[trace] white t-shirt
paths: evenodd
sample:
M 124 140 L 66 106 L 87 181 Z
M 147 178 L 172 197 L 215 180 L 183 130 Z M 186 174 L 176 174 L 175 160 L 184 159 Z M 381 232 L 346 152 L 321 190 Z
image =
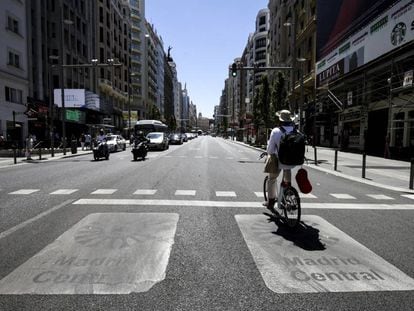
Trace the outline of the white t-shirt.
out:
M 272 131 L 270 135 L 267 147 L 267 153 L 270 154 L 274 154 L 278 155 L 278 150 L 281 138 L 283 134 L 279 127 L 275 127 Z M 279 168 L 282 169 L 292 169 L 296 166 L 294 165 L 285 165 L 279 162 Z M 294 130 L 294 126 L 288 125 L 290 126 L 284 126 L 282 127 L 286 130 L 286 134 Z

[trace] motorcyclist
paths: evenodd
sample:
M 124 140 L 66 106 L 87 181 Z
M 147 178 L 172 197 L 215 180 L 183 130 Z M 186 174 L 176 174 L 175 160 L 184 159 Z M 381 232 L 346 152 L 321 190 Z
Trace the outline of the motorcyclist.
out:
M 99 144 L 100 143 L 104 143 L 103 146 L 104 149 L 103 149 L 106 154 L 108 147 L 106 143 L 107 137 L 104 133 L 104 130 L 102 129 L 100 129 L 99 134 L 96 138 L 96 142 Z
M 96 139 L 99 142 L 105 142 L 106 140 L 106 135 L 104 134 L 104 130 L 102 129 L 100 129 L 99 134 Z
M 136 144 L 140 144 L 138 143 L 143 142 L 147 143 L 149 142 L 149 138 L 148 140 L 144 135 L 144 132 L 142 131 L 137 131 L 135 136 L 134 137 L 134 141 Z

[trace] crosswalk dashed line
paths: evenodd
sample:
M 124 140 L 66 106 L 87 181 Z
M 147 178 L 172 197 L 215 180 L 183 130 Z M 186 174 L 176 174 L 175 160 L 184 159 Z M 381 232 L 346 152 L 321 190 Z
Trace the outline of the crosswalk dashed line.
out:
M 237 196 L 235 192 L 233 191 L 216 191 L 216 196 L 219 197 L 235 197 Z
M 299 193 L 300 198 L 312 199 L 316 199 L 318 197 L 313 194 L 311 193 L 306 194 L 302 193 Z
M 405 195 L 401 195 L 401 196 L 406 198 L 413 199 L 414 201 L 414 194 L 407 194 Z
M 90 194 L 111 194 L 115 193 L 118 189 L 98 189 L 93 192 Z
M 153 195 L 158 191 L 155 189 L 139 189 L 137 190 L 132 194 L 137 195 Z
M 330 195 L 338 199 L 356 199 L 356 198 L 348 194 L 338 193 L 331 193 Z
M 30 194 L 40 191 L 40 189 L 22 189 L 12 192 L 11 192 L 8 194 L 25 195 Z
M 367 196 L 373 198 L 373 199 L 382 200 L 394 200 L 394 198 L 381 194 L 367 194 Z
M 253 193 L 257 196 L 255 197 L 262 198 L 264 197 L 264 193 L 262 192 L 255 192 Z
M 176 190 L 175 195 L 178 196 L 195 196 L 196 194 L 196 190 Z
M 49 194 L 53 195 L 66 195 L 71 194 L 79 190 L 80 189 L 61 189 L 54 191 Z

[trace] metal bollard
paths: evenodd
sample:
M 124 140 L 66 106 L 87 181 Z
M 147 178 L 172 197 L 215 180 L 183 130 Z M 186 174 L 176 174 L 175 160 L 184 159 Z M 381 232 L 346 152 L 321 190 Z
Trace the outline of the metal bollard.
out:
M 411 158 L 410 175 L 409 189 L 413 189 L 414 187 L 414 158 Z
M 40 147 L 39 149 L 39 160 L 43 159 L 42 158 L 42 152 Z
M 16 148 L 13 148 L 13 154 L 14 160 L 14 164 L 17 164 L 17 161 Z
M 334 168 L 335 172 L 337 170 L 337 166 L 338 154 L 338 150 L 335 150 L 334 166 Z
M 362 170 L 362 178 L 365 178 L 366 174 L 366 154 L 364 151 L 363 155 Z
M 317 153 L 316 146 L 314 146 L 314 159 L 316 167 L 318 164 L 317 157 Z

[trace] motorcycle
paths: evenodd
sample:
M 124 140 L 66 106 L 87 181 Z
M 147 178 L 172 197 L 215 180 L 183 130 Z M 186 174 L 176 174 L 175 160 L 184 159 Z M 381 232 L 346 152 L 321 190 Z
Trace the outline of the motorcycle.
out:
M 134 144 L 131 151 L 133 154 L 133 158 L 135 162 L 138 158 L 142 158 L 140 159 L 145 160 L 146 155 L 147 157 L 148 150 L 147 143 L 144 141 L 138 142 L 140 141 L 134 141 Z
M 98 160 L 101 158 L 105 158 L 107 161 L 109 158 L 109 149 L 107 145 L 106 141 L 94 141 L 92 148 L 93 152 L 94 159 L 97 161 Z

